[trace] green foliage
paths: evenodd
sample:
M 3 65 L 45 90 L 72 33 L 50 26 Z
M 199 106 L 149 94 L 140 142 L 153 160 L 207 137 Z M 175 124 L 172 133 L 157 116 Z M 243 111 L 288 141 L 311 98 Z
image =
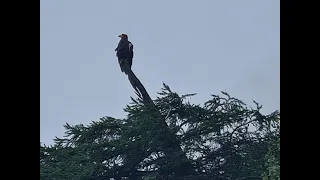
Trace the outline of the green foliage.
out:
M 255 108 L 247 107 L 245 103 L 223 92 L 221 96 L 215 95 L 202 106 L 189 103 L 186 99 L 196 94 L 189 94 L 180 96 L 176 93 L 172 92 L 168 86 L 164 85 L 159 97 L 154 102 L 156 106 L 144 105 L 139 101 L 133 100 L 132 104 L 128 105 L 124 110 L 128 114 L 126 119 L 117 119 L 110 117 L 104 117 L 87 125 L 65 125 L 66 133 L 65 138 L 55 138 L 55 144 L 51 146 L 40 145 L 40 179 L 47 180 L 58 179 L 79 180 L 83 179 L 92 180 L 115 178 L 146 179 L 150 180 L 157 179 L 209 179 L 226 180 L 246 178 L 257 179 L 275 179 L 279 176 L 280 162 L 279 158 L 280 128 L 280 113 L 276 111 L 264 116 L 260 111 L 262 107 L 257 102 Z M 177 146 L 181 146 L 183 153 L 177 150 Z M 183 176 L 177 174 L 184 171 L 187 175 Z M 192 165 L 187 167 L 188 163 Z
M 278 139 L 274 139 L 269 142 L 268 151 L 268 152 L 265 157 L 266 159 L 266 167 L 267 167 L 266 171 L 263 175 L 263 180 L 280 180 L 280 137 L 276 138 Z

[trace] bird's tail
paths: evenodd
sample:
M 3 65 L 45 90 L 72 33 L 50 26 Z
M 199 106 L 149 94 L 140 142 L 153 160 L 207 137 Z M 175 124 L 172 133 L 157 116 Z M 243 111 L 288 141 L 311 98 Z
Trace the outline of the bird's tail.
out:
M 127 59 L 118 59 L 118 60 L 120 67 L 121 71 L 123 72 L 127 75 L 128 74 L 125 69 L 125 66 L 129 65 L 128 64 L 126 60 Z

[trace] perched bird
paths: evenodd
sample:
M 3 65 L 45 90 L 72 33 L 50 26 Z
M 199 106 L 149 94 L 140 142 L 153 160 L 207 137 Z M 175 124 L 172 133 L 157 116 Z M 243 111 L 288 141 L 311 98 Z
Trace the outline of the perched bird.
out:
M 116 56 L 118 57 L 118 61 L 122 72 L 124 72 L 124 70 L 123 68 L 125 64 L 125 62 L 130 70 L 131 70 L 133 57 L 133 44 L 128 40 L 128 36 L 126 34 L 122 34 L 118 36 L 121 38 L 118 44 L 118 47 L 114 50 L 117 51 Z M 126 71 L 125 73 L 127 74 Z

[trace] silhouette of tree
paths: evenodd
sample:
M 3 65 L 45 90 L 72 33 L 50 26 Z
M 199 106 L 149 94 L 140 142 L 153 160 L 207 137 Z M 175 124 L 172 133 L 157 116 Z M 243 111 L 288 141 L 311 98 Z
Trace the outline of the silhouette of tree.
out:
M 48 146 L 40 144 L 40 179 L 47 180 L 51 179 L 103 180 L 112 178 L 118 180 L 123 179 L 174 180 L 254 180 L 271 179 L 279 176 L 279 151 L 278 145 L 280 141 L 280 115 L 278 111 L 265 115 L 260 112 L 262 106 L 255 102 L 257 107 L 249 107 L 243 102 L 224 92 L 220 95 L 212 95 L 211 99 L 205 102 L 203 106 L 191 104 L 187 99 L 196 94 L 177 95 L 165 83 L 157 99 L 152 100 L 142 84 L 132 71 L 125 67 L 126 74 L 138 97 L 132 98 L 132 104 L 126 106 L 124 110 L 128 114 L 126 119 L 118 119 L 110 117 L 103 117 L 98 121 L 93 121 L 88 125 L 79 124 L 75 125 L 63 125 L 66 129 L 65 136 L 61 138 L 56 137 L 54 145 Z

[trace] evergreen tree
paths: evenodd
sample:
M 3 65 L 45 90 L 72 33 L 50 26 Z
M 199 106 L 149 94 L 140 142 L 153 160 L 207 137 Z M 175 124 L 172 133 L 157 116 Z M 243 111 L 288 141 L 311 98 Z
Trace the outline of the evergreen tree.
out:
M 187 98 L 196 94 L 179 95 L 171 90 L 166 84 L 155 100 L 146 102 L 145 94 L 137 92 L 140 98 L 132 99 L 132 103 L 124 109 L 128 117 L 124 119 L 118 119 L 110 117 L 104 117 L 87 125 L 80 124 L 76 125 L 65 124 L 65 138 L 56 138 L 53 146 L 40 145 L 40 179 L 47 180 L 103 180 L 113 178 L 117 180 L 124 179 L 189 179 L 237 180 L 254 179 L 280 179 L 279 175 L 280 163 L 279 157 L 280 149 L 280 115 L 278 111 L 265 115 L 260 112 L 262 107 L 257 103 L 254 108 L 248 106 L 243 102 L 224 92 L 220 95 L 215 95 L 203 105 L 197 105 L 190 103 Z

